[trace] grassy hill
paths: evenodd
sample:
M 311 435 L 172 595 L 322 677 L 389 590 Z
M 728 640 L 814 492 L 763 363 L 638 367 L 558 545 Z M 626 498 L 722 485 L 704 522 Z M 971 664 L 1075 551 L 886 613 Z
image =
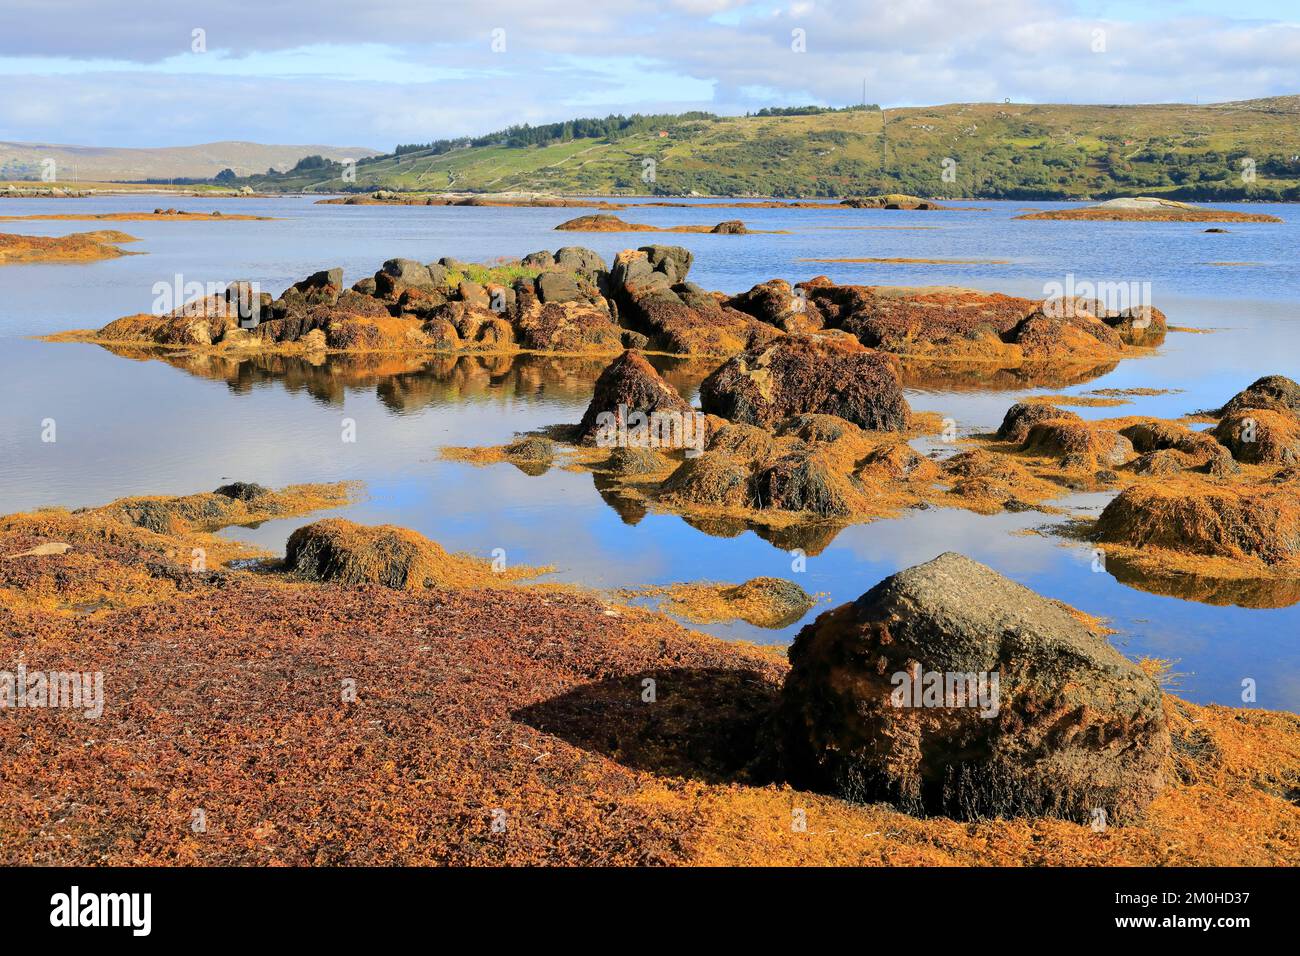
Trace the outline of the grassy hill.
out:
M 376 190 L 484 192 L 537 191 L 561 194 L 687 194 L 766 196 L 837 196 L 899 192 L 931 197 L 1073 198 L 1149 194 L 1184 199 L 1300 199 L 1300 96 L 1226 104 L 1112 106 L 960 104 L 920 108 L 823 110 L 806 115 L 715 117 L 698 114 L 670 118 L 620 136 L 566 137 L 527 146 L 504 133 L 479 138 L 474 146 L 403 147 L 403 152 L 360 161 L 354 182 L 344 181 L 339 165 L 243 180 L 255 188 L 339 192 Z M 1243 161 L 1253 164 L 1254 181 L 1242 181 Z M 642 178 L 650 160 L 655 164 L 652 183 Z

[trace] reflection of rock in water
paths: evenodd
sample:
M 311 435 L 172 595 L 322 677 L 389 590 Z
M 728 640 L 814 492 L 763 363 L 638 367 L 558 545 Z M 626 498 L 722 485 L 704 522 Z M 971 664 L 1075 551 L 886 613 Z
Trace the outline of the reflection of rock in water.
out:
M 1031 388 L 1060 388 L 1087 383 L 1111 372 L 1118 366 L 1118 362 L 1082 365 L 1049 365 L 1033 361 L 1013 367 L 998 368 L 987 363 L 967 363 L 902 359 L 899 363 L 901 381 L 904 388 L 932 391 L 1004 391 Z
M 390 353 L 334 353 L 311 356 L 257 353 L 170 352 L 162 349 L 113 345 L 104 348 L 121 357 L 140 361 L 159 360 L 195 376 L 225 383 L 235 394 L 248 394 L 254 387 L 277 383 L 290 392 L 303 391 L 319 401 L 332 405 L 341 405 L 346 392 L 373 388 L 384 406 L 399 414 L 445 402 L 543 395 L 577 401 L 589 399 L 594 382 L 609 360 L 529 354 L 473 355 L 441 355 Z M 718 362 L 653 356 L 652 361 L 673 385 L 689 394 Z
M 1135 565 L 1122 556 L 1107 553 L 1105 568 L 1120 583 L 1137 590 L 1215 606 L 1234 606 L 1259 609 L 1285 608 L 1300 603 L 1300 579 L 1230 579 L 1199 577 L 1184 573 L 1171 572 L 1163 573 Z
M 754 531 L 762 538 L 781 550 L 789 551 L 797 549 L 810 556 L 818 555 L 828 547 L 846 526 L 840 523 L 815 522 L 796 524 L 781 528 L 755 526 Z
M 644 499 L 625 493 L 616 480 L 601 472 L 593 472 L 594 486 L 604 502 L 614 510 L 626 525 L 637 525 L 648 513 L 647 505 Z

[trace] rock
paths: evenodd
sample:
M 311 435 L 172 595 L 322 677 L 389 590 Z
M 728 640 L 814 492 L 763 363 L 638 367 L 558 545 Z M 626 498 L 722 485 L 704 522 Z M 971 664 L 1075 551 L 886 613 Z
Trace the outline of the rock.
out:
M 858 479 L 844 473 L 841 464 L 829 450 L 822 448 L 799 448 L 783 456 L 759 472 L 754 479 L 752 495 L 754 508 L 810 513 L 826 518 L 849 517 L 866 507 L 867 501 Z
M 1113 316 L 1103 316 L 1102 320 L 1117 331 L 1125 345 L 1145 347 L 1154 347 L 1162 344 L 1166 336 L 1168 327 L 1167 317 L 1160 310 L 1150 306 L 1139 306 L 1126 309 Z
M 1248 408 L 1265 409 L 1300 416 L 1300 385 L 1285 376 L 1271 375 L 1258 379 L 1247 388 L 1230 399 L 1216 414 L 1222 416 Z
M 721 222 L 714 226 L 709 233 L 716 234 L 741 235 L 750 233 L 743 222 L 739 220 L 731 220 Z
M 605 214 L 592 214 L 578 217 L 564 222 L 556 226 L 555 230 L 566 231 L 607 232 L 644 231 L 650 228 L 639 224 L 629 223 L 616 216 Z
M 595 383 L 593 397 L 578 427 L 578 439 L 587 445 L 610 437 L 609 427 L 626 426 L 631 412 L 639 412 L 647 416 L 655 414 L 678 416 L 684 424 L 694 428 L 695 411 L 638 351 L 626 351 L 603 370 Z
M 645 253 L 652 269 L 667 276 L 670 284 L 677 284 L 685 280 L 693 262 L 693 254 L 681 246 L 651 245 L 638 248 L 638 251 Z
M 575 278 L 571 273 L 557 271 L 543 272 L 536 280 L 536 287 L 538 296 L 543 303 L 554 303 L 583 300 L 585 298 Z
M 1214 438 L 1229 450 L 1235 461 L 1253 464 L 1291 464 L 1300 461 L 1300 421 L 1290 414 L 1263 408 L 1245 408 L 1225 415 L 1213 431 Z
M 621 334 L 621 340 L 625 349 L 637 350 L 642 351 L 648 348 L 651 343 L 647 335 L 631 330 L 624 330 Z
M 1142 453 L 1143 458 L 1133 466 L 1140 473 L 1151 473 L 1152 468 L 1167 472 L 1179 460 L 1167 458 L 1158 464 L 1148 455 L 1157 451 L 1174 451 L 1185 457 L 1189 467 L 1209 469 L 1217 473 L 1232 474 L 1239 471 L 1228 450 L 1216 440 L 1212 434 L 1194 431 L 1176 423 L 1154 419 L 1144 422 L 1138 422 L 1120 429 L 1120 434 L 1129 439 L 1137 452 Z
M 1105 507 L 1097 522 L 1097 540 L 1143 549 L 1158 548 L 1176 552 L 1226 558 L 1238 561 L 1253 559 L 1272 565 L 1296 559 L 1300 554 L 1300 512 L 1294 490 L 1279 484 L 1225 485 L 1190 477 L 1154 484 L 1137 485 L 1124 490 Z
M 1032 425 L 1020 450 L 1027 453 L 1047 457 L 1060 457 L 1063 467 L 1094 471 L 1103 466 L 1123 465 L 1134 452 L 1133 443 L 1122 434 L 1076 420 L 1050 419 Z
M 694 297 L 689 305 L 671 288 L 663 287 L 646 291 L 649 287 L 641 285 L 635 295 L 624 298 L 619 306 L 622 323 L 645 335 L 655 349 L 675 354 L 724 357 L 734 355 L 750 347 L 766 343 L 780 334 L 777 330 L 743 313 L 722 306 L 717 299 L 710 296 Z M 666 280 L 660 273 L 651 273 L 657 277 Z
M 819 331 L 824 327 L 824 320 L 817 306 L 809 300 L 801 287 L 797 292 L 783 279 L 774 279 L 754 286 L 747 292 L 733 297 L 725 302 L 728 306 L 753 316 L 763 322 L 791 333 L 807 333 Z
M 554 264 L 565 271 L 585 273 L 594 276 L 606 271 L 604 260 L 599 253 L 587 248 L 575 246 L 567 246 L 554 251 Z
M 490 308 L 490 299 L 485 288 L 479 283 L 468 280 L 463 280 L 458 284 L 457 291 L 459 298 L 469 306 L 476 309 L 485 310 Z
M 312 581 L 330 581 L 345 585 L 378 584 L 397 589 L 413 590 L 449 584 L 455 577 L 462 561 L 447 554 L 438 544 L 411 530 L 389 525 L 365 526 L 343 519 L 324 519 L 294 530 L 287 542 L 285 566 L 293 572 Z
M 385 260 L 380 271 L 402 285 L 420 288 L 430 289 L 440 286 L 441 282 L 436 281 L 428 266 L 415 260 L 400 258 Z
M 655 270 L 647 254 L 641 250 L 624 250 L 616 255 L 610 273 L 610 287 L 615 294 L 622 293 L 633 299 L 653 292 L 668 291 L 674 283 L 665 273 Z
M 1041 422 L 1054 419 L 1074 421 L 1081 421 L 1080 417 L 1071 412 L 1046 403 L 1029 403 L 1021 402 L 1013 405 L 1007 412 L 995 436 L 1000 440 L 1023 443 L 1028 435 L 1031 427 Z
M 606 469 L 622 477 L 647 475 L 663 472 L 675 467 L 674 462 L 653 448 L 643 447 L 615 447 L 606 463 Z
M 705 379 L 700 388 L 702 410 L 728 419 L 769 428 L 789 416 L 811 413 L 834 415 L 870 430 L 899 431 L 907 429 L 911 413 L 902 394 L 896 369 L 888 359 L 849 340 L 807 336 L 782 336 L 768 345 L 745 352 L 727 361 Z
M 683 505 L 700 505 L 712 508 L 742 509 L 748 507 L 751 500 L 751 474 L 748 465 L 725 451 L 708 451 L 696 457 L 686 459 L 662 484 L 661 493 L 668 501 Z
M 270 489 L 257 483 L 235 482 L 220 486 L 214 490 L 215 494 L 242 501 L 252 501 L 270 494 Z
M 885 800 L 915 814 L 942 814 L 966 820 L 1003 815 L 1051 815 L 1088 823 L 1099 808 L 1109 823 L 1126 823 L 1139 817 L 1163 785 L 1162 767 L 1170 748 L 1160 690 L 1155 681 L 1061 603 L 1046 599 L 977 562 L 951 552 L 885 579 L 853 602 L 823 614 L 800 632 L 789 652 L 791 670 L 784 687 L 776 727 L 787 774 L 794 785 L 824 790 L 857 801 Z
M 622 347 L 622 330 L 615 324 L 605 308 L 586 301 L 569 301 L 539 305 L 535 303 L 517 321 L 516 328 L 520 343 L 525 348 L 586 354 L 610 354 L 618 352 Z
M 544 250 L 540 250 L 529 254 L 521 259 L 521 265 L 528 268 L 543 270 L 547 270 L 553 268 L 556 264 L 555 259 L 551 252 Z

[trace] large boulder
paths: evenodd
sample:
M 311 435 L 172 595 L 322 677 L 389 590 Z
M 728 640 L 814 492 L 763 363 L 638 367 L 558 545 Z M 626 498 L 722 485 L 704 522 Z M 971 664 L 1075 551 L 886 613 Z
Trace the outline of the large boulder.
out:
M 788 653 L 792 667 L 783 690 L 777 729 L 785 770 L 793 783 L 861 801 L 887 801 L 911 812 L 971 819 L 1000 815 L 1050 815 L 1088 822 L 1101 810 L 1112 823 L 1139 817 L 1162 786 L 1162 768 L 1170 748 L 1160 690 L 1153 678 L 1119 653 L 1067 606 L 1043 597 L 983 565 L 953 552 L 886 578 L 855 601 L 825 613 L 801 631 Z
M 904 431 L 910 423 L 910 411 L 902 393 L 896 368 L 887 357 L 868 350 L 848 337 L 783 336 L 762 347 L 751 349 L 725 362 L 702 382 L 700 393 L 703 411 L 738 422 L 771 428 L 786 417 L 808 413 L 834 415 L 870 430 Z
M 584 443 L 593 444 L 603 437 L 609 439 L 609 427 L 627 428 L 631 414 L 638 411 L 648 418 L 654 414 L 675 416 L 687 427 L 695 428 L 695 410 L 654 368 L 641 353 L 629 350 L 625 352 L 604 369 L 595 383 L 593 397 L 578 427 L 578 439 Z

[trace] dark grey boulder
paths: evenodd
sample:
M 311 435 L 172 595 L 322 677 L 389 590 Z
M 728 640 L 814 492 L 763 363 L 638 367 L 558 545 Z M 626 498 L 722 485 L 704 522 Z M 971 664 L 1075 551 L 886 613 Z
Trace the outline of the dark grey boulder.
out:
M 567 272 L 552 271 L 543 273 L 536 279 L 536 286 L 539 298 L 544 304 L 582 300 L 586 298 L 583 294 L 573 274 Z

